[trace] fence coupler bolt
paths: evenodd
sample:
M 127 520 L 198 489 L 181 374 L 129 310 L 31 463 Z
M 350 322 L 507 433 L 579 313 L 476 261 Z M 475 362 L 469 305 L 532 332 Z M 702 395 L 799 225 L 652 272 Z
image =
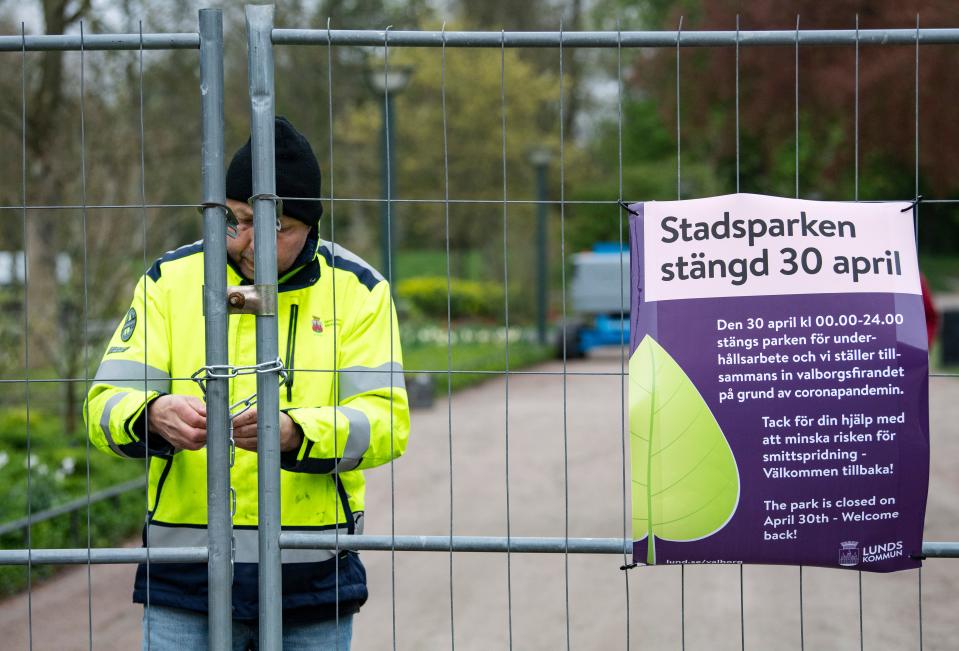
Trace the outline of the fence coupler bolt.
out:
M 228 313 L 235 314 L 276 315 L 277 302 L 277 290 L 275 285 L 263 284 L 232 286 L 227 288 L 227 295 Z

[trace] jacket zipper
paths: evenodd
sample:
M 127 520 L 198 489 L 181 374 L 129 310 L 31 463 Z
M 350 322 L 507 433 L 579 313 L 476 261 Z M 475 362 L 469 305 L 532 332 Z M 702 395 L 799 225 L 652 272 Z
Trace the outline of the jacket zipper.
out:
M 292 391 L 294 379 L 294 373 L 292 369 L 294 365 L 295 345 L 296 328 L 298 316 L 298 304 L 293 303 L 290 307 L 285 367 L 287 371 L 286 390 L 287 388 L 287 402 L 292 403 Z
M 148 525 L 152 520 L 158 508 L 161 492 L 173 463 L 175 457 L 171 456 L 165 459 L 165 463 L 156 487 L 153 508 L 148 513 Z

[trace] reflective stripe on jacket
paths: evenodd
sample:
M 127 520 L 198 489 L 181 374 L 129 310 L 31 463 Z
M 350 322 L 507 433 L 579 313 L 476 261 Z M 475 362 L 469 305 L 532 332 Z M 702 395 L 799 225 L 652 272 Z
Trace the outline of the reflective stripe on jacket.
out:
M 306 255 L 280 280 L 278 300 L 279 350 L 285 366 L 292 369 L 280 391 L 280 406 L 301 428 L 305 437 L 299 450 L 281 455 L 281 525 L 285 531 L 337 530 L 345 535 L 361 531 L 365 492 L 363 469 L 391 462 L 405 451 L 409 432 L 409 407 L 404 383 L 398 326 L 388 284 L 371 266 L 340 246 L 311 238 Z M 144 534 L 151 547 L 206 545 L 207 512 L 206 451 L 173 451 L 163 438 L 144 432 L 144 408 L 149 401 L 165 393 L 203 396 L 191 376 L 205 364 L 205 338 L 202 311 L 203 257 L 201 242 L 165 254 L 138 282 L 132 304 L 110 342 L 88 395 L 85 413 L 91 443 L 110 454 L 141 459 L 149 453 L 149 520 Z M 285 609 L 334 604 L 334 565 L 340 566 L 340 601 L 360 604 L 366 599 L 365 574 L 354 554 L 343 554 L 338 562 L 328 550 L 283 550 Z M 256 618 L 257 454 L 237 448 L 230 484 L 236 491 L 234 617 Z M 204 611 L 207 607 L 205 567 L 152 564 L 150 602 Z M 255 315 L 229 316 L 229 362 L 236 367 L 256 364 Z M 256 393 L 255 373 L 230 379 L 230 404 Z M 139 568 L 135 601 L 146 601 L 145 567 Z M 227 273 L 229 286 L 246 283 L 231 263 Z

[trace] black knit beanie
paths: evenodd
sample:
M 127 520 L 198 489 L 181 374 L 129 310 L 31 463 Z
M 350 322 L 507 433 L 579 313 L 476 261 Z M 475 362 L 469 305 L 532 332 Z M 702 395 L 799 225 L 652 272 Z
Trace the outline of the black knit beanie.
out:
M 279 116 L 275 118 L 275 180 L 276 194 L 281 197 L 319 198 L 321 193 L 321 174 L 318 162 L 308 141 L 286 118 Z M 252 184 L 252 170 L 251 139 L 234 154 L 226 175 L 226 198 L 245 202 L 253 195 Z M 317 225 L 323 212 L 320 200 L 308 201 L 282 199 L 282 213 L 312 226 Z

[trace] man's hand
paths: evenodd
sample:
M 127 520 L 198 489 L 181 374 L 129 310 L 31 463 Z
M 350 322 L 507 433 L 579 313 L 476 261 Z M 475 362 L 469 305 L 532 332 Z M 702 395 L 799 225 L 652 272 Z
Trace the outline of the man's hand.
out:
M 177 449 L 200 450 L 206 443 L 206 405 L 202 400 L 194 396 L 171 394 L 159 397 L 147 406 L 148 427 L 161 435 Z
M 234 440 L 237 447 L 251 451 L 257 451 L 257 409 L 253 407 L 233 419 Z M 303 436 L 302 431 L 299 427 L 287 414 L 280 412 L 279 416 L 280 434 L 280 452 L 286 452 L 298 449 L 302 441 Z

